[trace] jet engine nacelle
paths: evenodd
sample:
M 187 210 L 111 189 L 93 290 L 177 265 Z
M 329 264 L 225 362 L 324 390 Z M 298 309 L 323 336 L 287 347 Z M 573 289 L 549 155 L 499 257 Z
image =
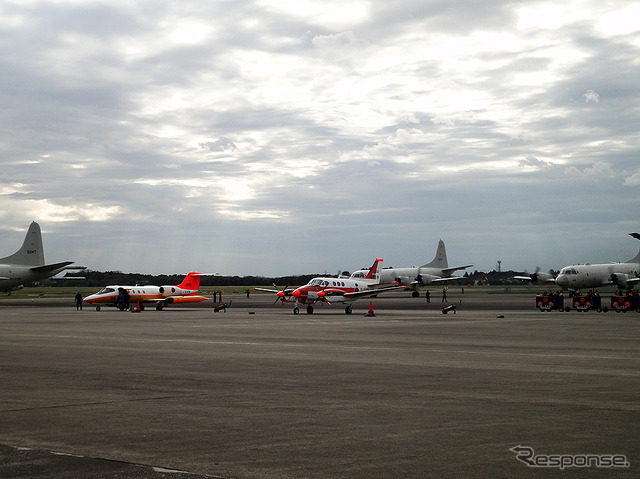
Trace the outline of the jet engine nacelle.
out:
M 612 273 L 611 276 L 611 281 L 618 286 L 623 289 L 627 287 L 628 280 L 630 279 L 629 275 L 622 273 Z
M 163 297 L 167 297 L 181 294 L 182 290 L 179 288 L 175 286 L 162 286 L 159 288 L 159 292 Z

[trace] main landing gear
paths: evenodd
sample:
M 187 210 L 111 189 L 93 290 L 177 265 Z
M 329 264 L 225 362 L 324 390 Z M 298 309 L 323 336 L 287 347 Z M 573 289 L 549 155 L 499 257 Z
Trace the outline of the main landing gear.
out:
M 311 305 L 307 305 L 307 306 L 306 310 L 307 314 L 313 314 L 315 308 Z M 345 308 L 345 313 L 348 314 L 352 314 L 352 305 L 347 305 Z M 297 316 L 300 312 L 299 306 L 295 306 L 293 309 L 293 314 Z

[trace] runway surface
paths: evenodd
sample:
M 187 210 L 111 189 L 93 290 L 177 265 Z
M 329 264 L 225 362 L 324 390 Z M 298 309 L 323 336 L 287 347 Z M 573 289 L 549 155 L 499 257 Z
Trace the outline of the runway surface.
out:
M 234 296 L 227 312 L 214 313 L 210 304 L 131 313 L 110 309 L 76 311 L 72 300 L 0 300 L 0 478 L 139 478 L 174 477 L 265 478 L 352 478 L 431 477 L 446 478 L 581 477 L 639 477 L 640 471 L 640 313 L 541 313 L 533 308 L 533 295 L 449 294 L 452 303 L 461 304 L 456 314 L 442 315 L 436 294 L 431 303 L 399 294 L 373 300 L 376 317 L 364 317 L 370 301 L 356 302 L 353 315 L 345 315 L 342 306 L 318 307 L 313 315 L 293 315 L 290 306 L 274 305 L 270 295 Z M 516 457 L 515 446 L 534 449 L 539 465 L 555 454 L 578 462 L 564 467 L 532 467 Z M 621 456 L 628 465 L 606 468 L 594 461 Z M 581 456 L 595 456 L 587 467 L 577 467 Z

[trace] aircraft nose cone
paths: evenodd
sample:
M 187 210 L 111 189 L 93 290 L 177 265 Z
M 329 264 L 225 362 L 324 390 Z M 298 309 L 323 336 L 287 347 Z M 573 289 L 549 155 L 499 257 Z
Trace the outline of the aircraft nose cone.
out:
M 568 277 L 567 279 L 566 275 L 558 275 L 556 279 L 556 284 L 562 287 L 563 286 L 567 286 L 568 284 Z

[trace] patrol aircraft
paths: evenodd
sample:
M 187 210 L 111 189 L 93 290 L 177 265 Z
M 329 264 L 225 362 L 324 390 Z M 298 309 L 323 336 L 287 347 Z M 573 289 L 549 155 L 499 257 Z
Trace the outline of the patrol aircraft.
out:
M 463 266 L 449 267 L 444 240 L 440 240 L 438 244 L 436 255 L 430 263 L 417 267 L 393 268 L 385 268 L 380 270 L 381 282 L 390 282 L 394 281 L 407 287 L 411 291 L 413 297 L 419 296 L 419 287 L 422 286 L 435 283 L 440 283 L 461 279 L 451 274 L 458 270 L 462 270 L 473 266 L 472 264 Z M 366 273 L 366 270 L 359 270 L 358 273 Z
M 74 261 L 66 261 L 57 263 L 45 264 L 41 230 L 39 224 L 34 221 L 29 227 L 23 243 L 20 249 L 11 255 L 0 259 L 0 291 L 9 292 L 21 289 L 27 283 L 51 277 L 64 270 L 85 270 L 86 266 L 77 265 L 71 266 Z M 82 277 L 68 277 L 63 279 L 85 279 Z
M 137 303 L 140 305 L 141 309 L 144 302 L 156 303 L 156 310 L 162 310 L 167 304 L 178 303 L 185 303 L 205 301 L 206 297 L 198 295 L 201 273 L 190 272 L 179 285 L 159 286 L 148 285 L 146 286 L 127 286 L 113 285 L 107 286 L 98 292 L 85 298 L 84 301 L 88 303 L 96 306 L 96 311 L 100 311 L 102 305 L 114 306 L 124 309 L 126 304 Z
M 564 290 L 574 290 L 600 287 L 605 286 L 616 285 L 621 289 L 631 288 L 640 281 L 640 250 L 635 257 L 625 262 L 619 263 L 597 264 L 589 264 L 569 266 L 562 268 L 559 274 L 554 282 Z M 630 233 L 630 236 L 640 240 L 640 233 Z
M 348 277 L 344 276 L 332 277 L 318 277 L 311 279 L 308 284 L 292 290 L 285 288 L 281 290 L 254 287 L 255 290 L 276 293 L 278 297 L 275 301 L 290 302 L 292 297 L 295 304 L 293 314 L 299 314 L 299 305 L 306 305 L 307 314 L 312 314 L 314 310 L 314 305 L 318 302 L 330 304 L 335 301 L 346 305 L 345 314 L 352 314 L 352 302 L 363 297 L 375 297 L 378 293 L 404 288 L 403 286 L 397 283 L 381 283 L 378 271 L 378 265 L 384 260 L 376 259 L 369 271 L 361 272 L 355 272 Z

